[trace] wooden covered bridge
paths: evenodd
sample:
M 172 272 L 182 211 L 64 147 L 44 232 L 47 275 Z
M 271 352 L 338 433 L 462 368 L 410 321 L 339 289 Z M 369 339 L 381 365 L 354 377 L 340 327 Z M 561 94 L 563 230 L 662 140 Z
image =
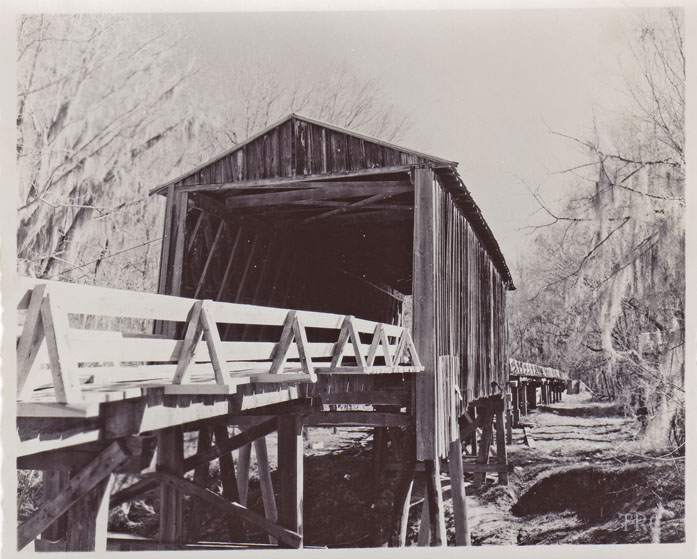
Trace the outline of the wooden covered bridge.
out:
M 18 528 L 19 549 L 34 541 L 37 549 L 85 550 L 105 548 L 108 508 L 159 486 L 159 548 L 182 548 L 196 540 L 195 520 L 183 518 L 182 494 L 189 493 L 206 504 L 263 529 L 275 546 L 303 546 L 303 426 L 372 426 L 376 456 L 384 453 L 388 429 L 401 440 L 401 465 L 393 509 L 391 544 L 403 546 L 415 470 L 425 470 L 426 486 L 422 543 L 445 545 L 440 470 L 446 463 L 450 471 L 458 544 L 467 543 L 463 471 L 474 472 L 477 484 L 491 471 L 506 482 L 506 392 L 509 382 L 505 311 L 506 291 L 515 288 L 498 244 L 457 172 L 456 163 L 409 150 L 293 114 L 282 121 L 193 170 L 153 190 L 167 199 L 158 295 L 29 279 L 21 280 L 18 301 L 21 328 L 18 342 L 17 467 L 44 471 L 44 504 Z M 251 447 L 256 453 L 265 511 L 252 511 L 245 504 Z M 275 487 L 271 482 L 265 437 L 275 430 L 278 436 L 278 468 Z M 204 489 L 210 460 L 220 459 L 223 496 Z M 140 482 L 111 495 L 114 472 L 142 472 Z M 198 433 L 196 453 L 184 456 L 183 433 Z M 463 442 L 472 445 L 473 462 L 463 461 Z M 490 463 L 490 447 L 495 441 L 496 463 Z M 236 469 L 231 452 L 239 449 Z

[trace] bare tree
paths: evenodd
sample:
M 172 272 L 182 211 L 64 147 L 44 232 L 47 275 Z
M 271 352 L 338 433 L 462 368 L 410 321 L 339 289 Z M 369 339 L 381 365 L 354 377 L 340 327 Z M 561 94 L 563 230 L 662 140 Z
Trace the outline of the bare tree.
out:
M 591 141 L 565 136 L 587 154 L 587 163 L 571 170 L 577 184 L 576 191 L 561 212 L 555 212 L 535 193 L 543 211 L 550 215 L 548 226 L 537 229 L 537 264 L 526 267 L 527 292 L 514 310 L 513 338 L 523 359 L 536 351 L 538 359 L 572 370 L 610 397 L 623 399 L 633 409 L 645 409 L 654 419 L 652 438 L 665 445 L 671 432 L 678 442 L 683 405 L 684 327 L 684 83 L 685 76 L 681 11 L 665 10 L 660 19 L 643 19 L 631 49 L 636 71 L 626 81 L 631 107 L 618 128 L 599 130 Z
M 153 289 L 157 271 L 163 200 L 147 196 L 149 188 L 224 150 L 294 110 L 389 140 L 397 137 L 406 127 L 406 119 L 382 100 L 378 82 L 357 76 L 344 65 L 318 74 L 294 75 L 258 62 L 239 65 L 230 83 L 222 83 L 218 98 L 191 80 L 196 65 L 180 46 L 182 27 L 169 18 L 102 15 L 32 15 L 21 18 L 18 24 L 18 112 L 17 116 L 19 187 L 18 269 L 22 275 L 114 285 L 125 288 Z
M 227 84 L 220 95 L 221 101 L 209 100 L 206 104 L 216 109 L 207 116 L 207 144 L 213 152 L 227 148 L 261 130 L 290 113 L 300 113 L 308 117 L 353 130 L 388 141 L 397 141 L 409 127 L 408 117 L 386 101 L 378 79 L 362 76 L 345 63 L 330 68 L 307 70 L 299 74 L 290 74 L 278 65 L 248 59 L 236 66 L 233 84 Z
M 88 270 L 95 277 L 106 255 L 130 245 L 141 245 L 147 263 L 153 240 L 150 233 L 153 216 L 145 210 L 146 192 L 158 170 L 162 171 L 175 145 L 180 153 L 192 128 L 192 115 L 177 97 L 191 70 L 176 52 L 178 34 L 172 25 L 164 26 L 145 17 L 86 15 L 33 15 L 20 18 L 18 34 L 18 114 L 19 224 L 17 240 L 20 273 L 46 278 L 79 278 Z M 131 258 L 121 264 L 139 267 Z

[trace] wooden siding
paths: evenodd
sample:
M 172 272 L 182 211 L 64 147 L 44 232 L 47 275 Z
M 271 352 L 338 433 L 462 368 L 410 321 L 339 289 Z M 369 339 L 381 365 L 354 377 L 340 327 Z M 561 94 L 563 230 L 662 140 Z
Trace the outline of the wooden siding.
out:
M 294 116 L 174 182 L 175 187 L 232 183 L 256 180 L 316 176 L 372 169 L 421 164 L 445 164 L 444 160 L 430 159 L 424 155 L 390 146 Z
M 435 199 L 435 252 L 435 279 L 436 321 L 435 342 L 438 356 L 456 356 L 459 360 L 458 391 L 451 391 L 445 394 L 446 401 L 437 402 L 439 419 L 442 425 L 448 425 L 449 413 L 453 406 L 448 398 L 454 398 L 458 417 L 466 408 L 468 403 L 479 398 L 499 393 L 499 389 L 491 386 L 493 381 L 503 388 L 508 380 L 507 327 L 505 316 L 506 284 L 466 218 L 454 202 L 451 194 L 439 184 Z

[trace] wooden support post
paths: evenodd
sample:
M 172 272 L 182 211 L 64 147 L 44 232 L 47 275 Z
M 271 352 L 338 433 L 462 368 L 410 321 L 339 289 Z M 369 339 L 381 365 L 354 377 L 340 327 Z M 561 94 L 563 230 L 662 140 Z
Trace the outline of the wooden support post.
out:
M 527 416 L 528 412 L 528 382 L 522 382 L 520 386 L 521 390 L 522 412 L 523 416 Z
M 386 451 L 387 451 L 387 427 L 374 427 L 373 432 L 373 493 L 377 499 L 379 495 L 380 480 L 384 467 Z M 378 406 L 375 411 L 381 411 Z
M 266 440 L 265 435 L 253 441 L 262 496 L 266 520 L 277 523 L 278 517 L 275 496 L 272 483 L 271 472 L 269 464 Z M 273 545 L 277 544 L 277 539 L 273 536 L 269 535 L 269 543 Z
M 396 490 L 392 518 L 392 531 L 390 543 L 392 547 L 403 547 L 406 543 L 406 538 L 411 495 L 413 487 L 414 473 L 416 464 L 415 443 L 415 432 L 412 426 L 404 431 L 403 442 L 403 453 L 404 467 L 401 471 Z
M 506 438 L 506 444 L 512 444 L 512 422 L 513 422 L 511 409 L 512 405 L 512 396 L 510 388 L 505 392 L 505 416 Z
M 237 502 L 239 501 L 238 489 L 236 477 L 234 461 L 231 452 L 226 452 L 219 456 L 220 473 L 223 489 L 223 495 L 228 501 Z M 231 518 L 228 522 L 228 528 L 229 536 L 231 541 L 239 541 L 244 534 L 244 528 L 240 520 L 236 518 Z M 221 447 L 225 447 L 229 440 L 229 435 L 227 426 L 223 424 L 217 424 L 214 428 L 216 446 Z
M 496 417 L 496 432 L 497 460 L 498 464 L 507 465 L 506 435 L 504 425 L 504 417 L 503 412 L 497 412 Z M 499 472 L 499 483 L 503 485 L 508 485 L 508 475 L 507 471 L 503 470 Z
M 173 266 L 170 287 L 168 294 L 178 296 L 182 294 L 181 290 L 183 271 L 184 255 L 186 244 L 186 220 L 188 212 L 188 192 L 177 192 L 176 195 L 176 236 L 170 242 L 174 242 Z
M 175 203 L 174 186 L 173 184 L 168 187 L 163 232 L 163 238 L 161 248 L 160 268 L 159 272 L 158 289 L 158 294 L 164 294 L 168 293 L 169 264 L 170 260 L 171 242 L 173 228 L 172 224 L 174 217 L 174 207 Z M 161 334 L 165 332 L 167 323 L 162 321 L 155 321 L 153 332 L 156 334 Z
M 476 428 L 472 431 L 470 440 L 471 452 L 472 455 L 477 455 L 478 445 L 477 434 L 477 430 Z M 471 418 L 475 421 L 477 421 L 477 417 L 479 413 L 477 412 L 476 408 L 472 407 L 471 410 Z
M 63 471 L 43 470 L 43 503 L 51 502 L 62 490 L 69 480 L 69 471 Z M 41 539 L 49 541 L 57 541 L 63 539 L 66 534 L 66 516 L 62 516 L 55 521 L 45 530 L 41 533 Z
M 431 546 L 446 546 L 447 544 L 444 515 L 440 475 L 440 460 L 424 460 L 426 490 L 428 494 L 429 505 L 428 506 L 431 537 Z
M 239 499 L 238 502 L 244 506 L 247 506 L 247 501 L 249 482 L 251 447 L 251 443 L 248 443 L 240 448 L 238 452 L 238 459 L 237 482 Z
M 467 546 L 471 545 L 471 541 L 468 522 L 462 458 L 462 446 L 460 438 L 450 443 L 448 463 L 449 463 L 450 478 L 455 526 L 456 542 L 456 546 Z
M 160 489 L 160 521 L 159 542 L 179 545 L 183 544 L 182 523 L 182 517 L 183 505 L 181 492 L 174 486 L 162 483 Z M 157 438 L 157 470 L 165 471 L 177 476 L 182 475 L 183 465 L 183 435 L 181 426 L 174 426 L 158 431 Z
M 187 520 L 187 540 L 191 542 L 198 542 L 201 538 L 201 516 L 204 510 L 198 500 L 194 500 L 192 504 L 190 517 Z M 212 443 L 212 433 L 211 429 L 208 425 L 204 425 L 198 430 L 197 453 L 209 449 Z M 209 463 L 205 463 L 197 467 L 194 471 L 194 483 L 204 488 L 207 488 L 209 477 Z
M 439 454 L 436 444 L 436 380 L 437 362 L 435 338 L 436 325 L 435 318 L 436 305 L 435 298 L 435 186 L 431 169 L 418 168 L 414 172 L 414 204 L 413 267 L 413 319 L 414 341 L 418 353 L 425 370 L 416 376 L 415 399 L 417 460 L 438 460 Z
M 98 484 L 72 507 L 67 514 L 67 524 L 69 528 L 66 535 L 66 551 L 88 551 L 105 552 L 107 548 L 107 530 L 109 511 L 109 496 L 113 487 L 114 475 L 110 474 Z
M 422 547 L 426 547 L 430 545 L 431 537 L 430 514 L 428 492 L 426 486 L 424 486 L 424 493 L 417 540 L 417 546 Z
M 520 384 L 518 383 L 512 388 L 512 414 L 513 412 L 512 421 L 512 426 L 518 427 L 520 419 Z
M 487 407 L 484 411 L 484 417 L 482 425 L 482 435 L 478 451 L 477 464 L 487 464 L 489 459 L 489 451 L 492 440 L 493 430 L 493 413 L 490 408 Z M 483 484 L 487 474 L 483 472 L 475 472 L 473 482 L 475 486 L 479 486 Z
M 279 491 L 278 518 L 281 525 L 298 534 L 302 537 L 303 531 L 303 452 L 302 419 L 300 415 L 288 415 L 278 417 L 278 473 Z M 302 547 L 302 540 L 299 546 Z

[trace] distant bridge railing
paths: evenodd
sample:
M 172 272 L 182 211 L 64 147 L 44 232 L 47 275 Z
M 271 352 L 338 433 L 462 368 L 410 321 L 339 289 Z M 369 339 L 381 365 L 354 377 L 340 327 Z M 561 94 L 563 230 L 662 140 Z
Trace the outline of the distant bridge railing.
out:
M 552 368 L 526 362 L 522 362 L 514 359 L 509 359 L 510 376 L 525 377 L 559 380 L 565 381 L 569 379 L 568 373 Z
M 164 394 L 233 394 L 241 383 L 315 382 L 318 374 L 357 374 L 412 373 L 423 370 L 408 330 L 402 327 L 335 314 L 202 300 L 27 278 L 20 278 L 18 310 L 24 319 L 17 345 L 17 386 L 18 414 L 48 416 L 53 408 L 59 416 L 69 406 L 76 410 L 105 401 L 141 396 L 147 388 L 164 387 Z M 110 330 L 71 327 L 69 315 L 124 318 L 181 323 L 179 337 L 171 327 L 167 336 L 128 331 L 122 325 Z M 236 325 L 238 332 L 254 332 L 254 341 L 243 340 L 221 341 L 220 325 Z

